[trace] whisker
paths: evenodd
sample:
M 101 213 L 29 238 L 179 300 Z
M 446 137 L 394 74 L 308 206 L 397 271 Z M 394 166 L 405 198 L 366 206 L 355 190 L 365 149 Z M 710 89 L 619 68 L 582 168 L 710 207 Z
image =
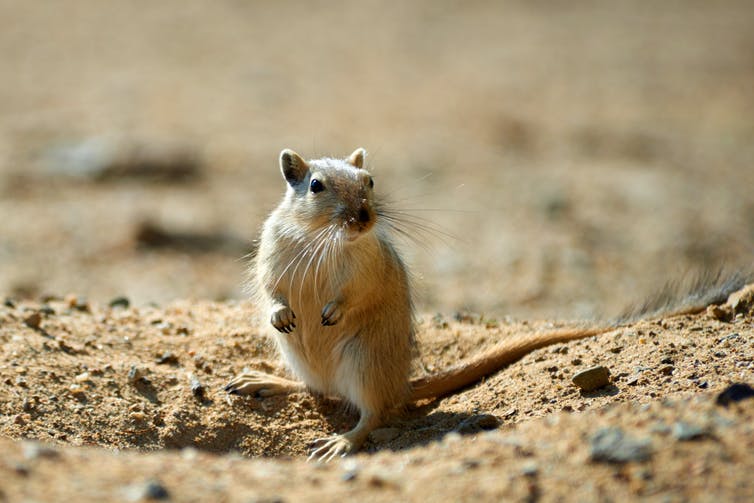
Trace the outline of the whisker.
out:
M 319 255 L 315 268 L 314 273 L 315 297 L 318 303 L 322 303 L 321 299 L 319 295 L 320 291 L 318 287 L 319 283 L 319 273 L 324 261 L 326 272 L 332 270 L 328 262 L 332 247 L 331 243 L 333 238 L 333 227 L 332 225 L 328 227 L 328 233 L 324 236 L 325 242 L 325 246 L 323 250 Z
M 280 282 L 294 263 L 295 262 L 300 262 L 301 259 L 314 244 L 319 236 L 325 231 L 323 230 L 315 236 L 313 240 L 305 245 L 289 262 L 279 276 L 276 281 L 271 290 L 274 292 L 277 288 Z M 290 289 L 292 285 L 292 277 L 291 279 L 291 283 L 288 284 Z M 295 269 L 293 275 L 295 275 Z M 299 266 L 297 264 L 296 268 Z
M 326 233 L 324 233 L 322 238 L 318 239 L 317 246 L 313 250 L 302 275 L 301 280 L 299 284 L 299 289 L 298 300 L 300 305 L 304 303 L 302 301 L 303 291 L 304 287 L 308 273 L 315 258 L 320 254 L 323 247 L 327 242 L 326 238 Z M 316 291 L 316 283 L 314 287 Z
M 447 244 L 449 241 L 454 242 L 460 241 L 460 238 L 450 233 L 431 220 L 419 216 L 406 214 L 401 212 L 390 210 L 381 210 L 377 210 L 377 215 L 387 222 L 391 224 L 391 228 L 405 232 L 412 230 L 426 237 L 433 238 L 438 238 Z

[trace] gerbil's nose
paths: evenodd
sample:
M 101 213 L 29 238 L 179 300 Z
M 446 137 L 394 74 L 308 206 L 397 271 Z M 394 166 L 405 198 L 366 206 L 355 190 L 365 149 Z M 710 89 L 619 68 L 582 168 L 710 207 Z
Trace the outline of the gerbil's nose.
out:
M 370 220 L 370 215 L 368 210 L 364 207 L 363 207 L 359 210 L 358 215 L 358 219 L 360 223 L 365 224 L 369 222 Z

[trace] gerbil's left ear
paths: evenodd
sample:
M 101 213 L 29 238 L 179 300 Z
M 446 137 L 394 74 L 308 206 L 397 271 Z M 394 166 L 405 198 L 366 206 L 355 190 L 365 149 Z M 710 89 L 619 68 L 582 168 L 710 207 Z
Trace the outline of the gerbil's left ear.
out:
M 347 160 L 348 163 L 356 167 L 356 168 L 363 169 L 364 159 L 366 155 L 366 152 L 364 148 L 358 148 L 351 154 Z
M 284 149 L 280 155 L 280 166 L 283 176 L 290 185 L 295 185 L 304 179 L 309 168 L 308 163 L 297 153 L 289 149 Z

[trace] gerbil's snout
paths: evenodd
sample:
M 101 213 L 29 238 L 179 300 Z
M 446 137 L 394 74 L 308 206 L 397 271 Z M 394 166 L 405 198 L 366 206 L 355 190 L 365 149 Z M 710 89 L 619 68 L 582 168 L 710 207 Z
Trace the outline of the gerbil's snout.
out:
M 359 237 L 362 234 L 370 230 L 374 223 L 374 212 L 368 202 L 369 201 L 364 200 L 358 209 L 352 209 L 348 214 L 344 220 L 348 240 L 352 241 Z
M 361 224 L 365 224 L 369 222 L 370 222 L 371 218 L 370 214 L 367 208 L 363 207 L 359 210 L 358 217 L 358 219 Z

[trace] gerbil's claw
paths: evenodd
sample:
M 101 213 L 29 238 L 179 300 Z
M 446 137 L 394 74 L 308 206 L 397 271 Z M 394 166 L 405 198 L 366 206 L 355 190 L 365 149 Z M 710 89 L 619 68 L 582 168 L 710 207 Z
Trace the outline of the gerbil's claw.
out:
M 292 310 L 288 306 L 283 306 L 273 312 L 270 319 L 271 324 L 279 331 L 282 333 L 291 333 L 296 326 L 293 320 L 296 318 Z
M 313 444 L 316 448 L 312 451 L 307 459 L 308 462 L 315 461 L 325 463 L 329 462 L 338 457 L 344 457 L 353 451 L 353 445 L 351 441 L 343 435 L 335 435 L 333 436 L 315 440 Z
M 322 318 L 321 324 L 324 326 L 331 326 L 337 324 L 343 316 L 343 313 L 339 303 L 335 301 L 331 301 L 326 304 L 323 309 L 321 314 Z
M 287 379 L 257 371 L 249 371 L 239 375 L 228 383 L 223 389 L 230 395 L 253 395 L 261 397 L 265 397 L 294 391 L 302 388 L 301 384 Z

